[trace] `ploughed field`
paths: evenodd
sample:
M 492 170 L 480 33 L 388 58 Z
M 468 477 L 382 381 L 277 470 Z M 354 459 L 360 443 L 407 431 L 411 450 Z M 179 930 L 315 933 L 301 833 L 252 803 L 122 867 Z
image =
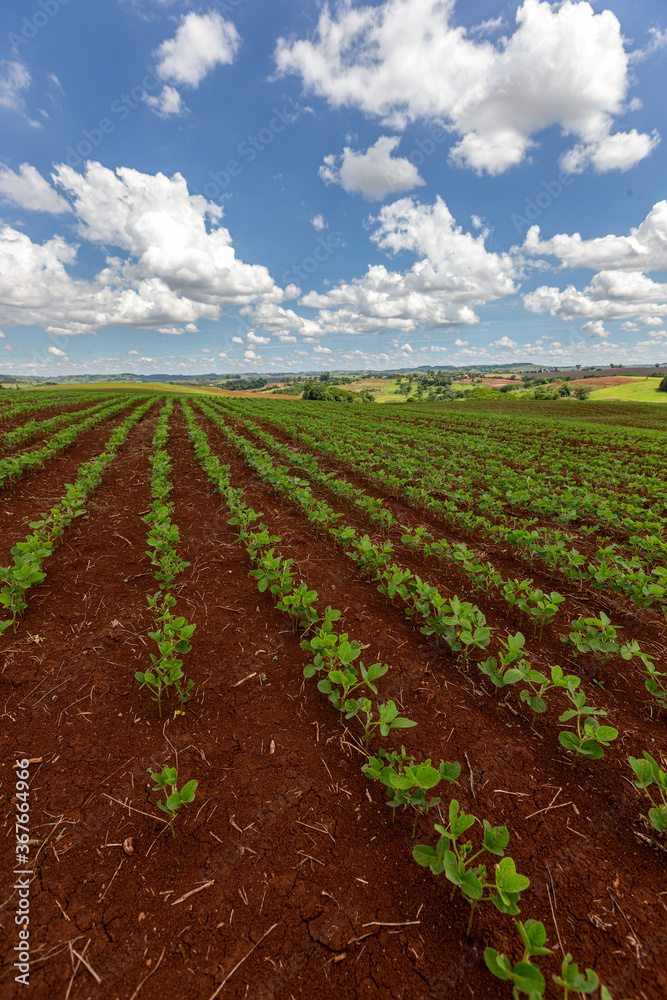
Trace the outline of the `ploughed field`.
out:
M 109 393 L 28 393 L 0 400 L 0 622 L 3 862 L 1 998 L 24 995 L 15 962 L 28 953 L 31 997 L 127 1000 L 242 998 L 509 998 L 513 996 L 659 999 L 667 995 L 667 616 L 667 417 L 610 405 L 383 408 L 286 400 L 132 396 Z

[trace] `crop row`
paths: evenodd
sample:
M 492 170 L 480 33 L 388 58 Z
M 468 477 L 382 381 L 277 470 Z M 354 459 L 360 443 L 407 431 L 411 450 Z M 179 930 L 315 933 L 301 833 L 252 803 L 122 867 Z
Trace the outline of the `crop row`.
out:
M 342 515 L 314 497 L 307 483 L 290 476 L 285 467 L 275 468 L 268 453 L 260 451 L 230 428 L 207 403 L 198 400 L 198 406 L 216 425 L 256 472 L 275 489 L 299 505 L 317 530 L 326 530 L 341 547 L 346 556 L 357 563 L 364 574 L 376 582 L 379 590 L 387 599 L 401 604 L 408 619 L 422 622 L 420 630 L 422 634 L 444 640 L 461 664 L 466 665 L 473 649 L 484 650 L 490 645 L 493 630 L 487 626 L 483 613 L 473 604 L 455 597 L 446 600 L 437 589 L 406 568 L 392 561 L 393 547 L 389 541 L 377 546 L 366 534 L 359 540 L 354 529 L 339 522 Z M 585 693 L 579 689 L 580 679 L 573 675 L 564 678 L 561 667 L 553 667 L 549 678 L 534 669 L 523 656 L 524 636 L 519 633 L 506 639 L 498 635 L 500 663 L 493 657 L 476 664 L 498 689 L 521 681 L 520 700 L 528 704 L 533 713 L 533 725 L 536 715 L 546 711 L 545 695 L 552 689 L 562 689 L 572 706 L 558 720 L 564 725 L 575 719 L 576 733 L 562 732 L 558 739 L 566 749 L 593 759 L 603 757 L 603 750 L 619 733 L 612 727 L 598 725 L 598 717 L 607 714 L 604 710 L 586 704 Z M 625 661 L 637 657 L 647 674 L 646 687 L 664 708 L 666 675 L 656 669 L 650 657 L 644 654 L 635 640 L 621 647 L 615 642 L 612 652 L 620 652 Z M 585 634 L 593 642 L 599 633 L 595 626 L 576 620 L 571 627 L 575 639 Z M 551 604 L 551 614 L 555 613 L 556 605 Z M 569 635 L 564 640 L 576 644 Z
M 505 523 L 491 523 L 487 514 L 481 515 L 471 511 L 472 506 L 482 509 L 486 497 L 477 498 L 473 491 L 464 491 L 464 501 L 451 499 L 453 492 L 448 488 L 445 499 L 433 496 L 434 488 L 442 483 L 441 468 L 424 469 L 425 458 L 421 457 L 424 479 L 430 471 L 431 479 L 426 486 L 410 486 L 399 465 L 407 460 L 396 451 L 390 464 L 392 472 L 387 471 L 384 464 L 375 460 L 365 440 L 361 440 L 358 429 L 346 434 L 343 420 L 337 420 L 335 426 L 324 425 L 316 436 L 309 432 L 296 430 L 288 414 L 280 421 L 286 430 L 311 449 L 329 454 L 387 487 L 418 508 L 430 511 L 459 531 L 471 534 L 479 532 L 511 548 L 518 559 L 532 566 L 537 561 L 543 562 L 566 579 L 584 582 L 595 589 L 610 589 L 627 597 L 640 608 L 663 604 L 667 593 L 667 567 L 657 566 L 647 573 L 645 563 L 636 555 L 626 558 L 613 544 L 599 548 L 594 559 L 590 560 L 576 549 L 569 547 L 569 537 L 563 532 L 553 529 L 536 529 L 530 521 L 517 528 Z M 402 451 L 418 452 L 412 441 L 408 450 L 403 440 Z M 240 406 L 244 413 L 249 405 L 244 401 Z M 311 428 L 318 423 L 315 417 L 309 424 Z M 660 547 L 665 543 L 659 538 Z
M 426 557 L 436 557 L 440 566 L 447 562 L 471 582 L 474 591 L 487 592 L 493 587 L 509 605 L 518 609 L 521 617 L 525 614 L 533 620 L 535 635 L 540 628 L 540 640 L 545 623 L 552 621 L 565 598 L 556 592 L 547 594 L 533 586 L 533 579 L 505 580 L 492 563 L 480 561 L 475 552 L 463 542 L 451 544 L 443 537 L 436 538 L 421 525 L 413 529 L 399 522 L 381 500 L 369 496 L 367 492 L 333 473 L 322 473 L 315 457 L 311 453 L 297 452 L 281 443 L 255 423 L 245 420 L 242 425 L 258 440 L 276 454 L 280 455 L 325 489 L 353 504 L 375 523 L 390 533 L 401 533 L 401 542 L 414 551 L 419 551 Z
M 16 544 L 10 551 L 14 559 L 12 565 L 0 568 L 0 606 L 12 614 L 10 618 L 0 622 L 0 635 L 12 625 L 16 630 L 17 620 L 27 606 L 27 593 L 31 587 L 41 582 L 46 576 L 42 563 L 51 555 L 57 540 L 74 519 L 84 514 L 88 497 L 100 482 L 105 471 L 112 463 L 134 424 L 153 406 L 153 399 L 136 408 L 112 433 L 103 451 L 94 458 L 84 463 L 79 469 L 74 483 L 66 485 L 63 497 L 49 512 L 30 524 L 33 531 L 23 541 Z
M 60 426 L 68 426 L 87 416 L 94 414 L 112 404 L 108 397 L 106 397 L 94 405 L 85 409 L 79 409 L 63 413 L 44 420 L 30 420 L 2 436 L 2 444 L 7 450 L 26 443 L 38 435 L 43 435 Z
M 157 646 L 157 653 L 151 653 L 152 669 L 137 672 L 135 676 L 142 686 L 148 686 L 152 698 L 157 702 L 160 716 L 163 697 L 168 697 L 172 686 L 181 704 L 187 702 L 193 683 L 192 679 L 185 683 L 182 656 L 191 650 L 190 641 L 196 626 L 172 611 L 177 602 L 171 591 L 178 574 L 190 565 L 181 559 L 176 549 L 180 536 L 179 527 L 172 521 L 173 503 L 168 499 L 172 489 L 170 479 L 171 463 L 166 446 L 168 441 L 169 421 L 173 408 L 173 398 L 165 404 L 159 416 L 153 440 L 153 450 L 150 460 L 152 468 L 152 502 L 150 512 L 141 519 L 149 526 L 148 551 L 159 590 L 146 596 L 155 621 L 155 630 L 148 634 Z
M 80 435 L 95 426 L 106 421 L 134 404 L 132 400 L 125 399 L 118 403 L 112 403 L 75 424 L 65 428 L 54 435 L 38 448 L 12 456 L 7 457 L 0 460 L 0 486 L 7 481 L 13 482 L 22 476 L 25 472 L 39 467 L 46 461 L 69 448 Z
M 14 394 L 0 399 L 0 423 L 8 422 L 17 417 L 21 417 L 33 412 L 38 411 L 88 403 L 101 398 L 99 392 L 80 393 L 82 392 L 72 392 L 34 393 Z M 17 402 L 16 395 L 20 395 Z
M 373 754 L 368 748 L 373 739 L 386 737 L 394 729 L 413 728 L 413 721 L 399 717 L 394 702 L 379 703 L 377 681 L 388 672 L 388 664 L 376 663 L 367 668 L 359 658 L 363 646 L 345 633 L 336 633 L 334 626 L 342 614 L 328 606 L 321 618 L 316 609 L 317 595 L 303 582 L 295 586 L 291 560 L 280 557 L 274 547 L 281 541 L 259 520 L 262 516 L 242 503 L 243 491 L 231 486 L 228 468 L 212 453 L 205 433 L 198 425 L 187 402 L 184 407 L 189 434 L 198 459 L 233 514 L 229 521 L 239 529 L 238 537 L 256 568 L 251 571 L 260 591 L 270 593 L 277 608 L 290 616 L 304 637 L 301 646 L 312 654 L 312 661 L 304 669 L 305 677 L 321 676 L 317 687 L 340 713 L 341 721 L 356 720 L 360 725 L 366 756 L 362 771 L 369 778 L 384 785 L 390 808 L 409 807 L 415 812 L 414 836 L 417 818 L 428 810 L 439 806 L 441 798 L 431 794 L 443 781 L 457 783 L 461 766 L 443 761 L 435 768 L 429 760 L 419 762 L 402 747 L 400 752 L 382 746 Z M 412 852 L 417 863 L 446 878 L 470 905 L 469 932 L 476 908 L 488 901 L 502 914 L 518 915 L 521 895 L 529 886 L 530 880 L 516 871 L 515 862 L 504 854 L 509 841 L 509 831 L 462 811 L 456 798 L 451 800 L 442 824 L 434 824 L 439 837 L 435 847 L 417 843 Z M 534 959 L 550 953 L 544 946 L 547 937 L 542 922 L 530 920 L 516 923 L 525 945 L 524 960 L 516 966 L 492 948 L 485 949 L 485 961 L 490 971 L 501 980 L 512 981 L 514 988 L 534 998 L 543 996 L 547 984 Z M 571 990 L 591 992 L 600 985 L 598 976 L 591 970 L 581 973 L 569 954 L 562 960 L 561 975 L 552 977 L 567 997 Z M 477 823 L 482 831 L 476 846 L 465 835 Z M 492 873 L 479 858 L 499 858 Z M 612 1000 L 609 991 L 602 985 L 601 1000 Z

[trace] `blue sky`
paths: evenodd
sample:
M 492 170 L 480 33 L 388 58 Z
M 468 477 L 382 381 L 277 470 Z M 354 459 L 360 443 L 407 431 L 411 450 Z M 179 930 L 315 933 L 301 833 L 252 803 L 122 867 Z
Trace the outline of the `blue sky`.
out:
M 667 12 L 657 0 L 495 2 L 491 0 L 349 0 L 328 5 L 308 0 L 219 0 L 201 3 L 180 0 L 5 0 L 0 29 L 0 371 L 6 374 L 237 372 L 404 367 L 423 364 L 667 362 L 667 191 L 665 187 Z

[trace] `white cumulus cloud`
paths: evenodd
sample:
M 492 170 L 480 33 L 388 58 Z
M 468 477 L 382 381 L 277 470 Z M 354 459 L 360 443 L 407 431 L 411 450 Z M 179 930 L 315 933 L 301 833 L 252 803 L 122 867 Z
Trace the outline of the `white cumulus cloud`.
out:
M 382 207 L 376 219 L 376 228 L 371 237 L 378 247 L 391 255 L 407 250 L 418 258 L 406 272 L 391 271 L 383 265 L 371 265 L 363 277 L 339 285 L 325 293 L 310 292 L 302 298 L 301 304 L 321 309 L 316 320 L 324 330 L 354 334 L 391 329 L 407 333 L 422 325 L 433 329 L 453 324 L 469 324 L 479 322 L 474 308 L 515 292 L 516 265 L 510 255 L 488 252 L 485 247 L 486 232 L 475 236 L 458 226 L 444 201 L 439 196 L 432 205 L 419 203 L 409 196 Z
M 364 198 L 381 200 L 390 194 L 410 190 L 425 183 L 418 170 L 407 158 L 391 156 L 400 142 L 400 136 L 382 136 L 364 152 L 357 152 L 346 146 L 341 157 L 337 157 L 333 154 L 326 156 L 323 164 L 319 169 L 319 175 L 326 183 L 339 184 L 347 193 L 360 193 Z
M 627 169 L 649 154 L 658 138 L 635 132 L 613 133 L 615 118 L 626 112 L 631 77 L 620 22 L 609 9 L 596 13 L 586 0 L 552 3 L 541 0 L 526 0 L 517 7 L 515 31 L 495 42 L 484 38 L 479 25 L 468 30 L 454 22 L 455 0 L 388 0 L 372 6 L 356 6 L 342 1 L 333 14 L 328 4 L 322 7 L 314 39 L 279 39 L 274 53 L 278 74 L 299 74 L 305 90 L 323 97 L 334 107 L 352 107 L 398 130 L 417 120 L 444 120 L 460 138 L 450 153 L 451 163 L 496 175 L 523 161 L 541 131 L 554 125 L 577 140 L 574 151 L 565 154 L 565 169 L 578 170 L 589 164 L 598 170 Z
M 167 118 L 184 114 L 187 109 L 178 90 L 166 84 L 158 95 L 152 95 L 146 94 L 144 100 L 157 115 L 162 118 Z
M 205 14 L 189 13 L 183 18 L 174 38 L 165 40 L 154 54 L 158 58 L 157 71 L 161 77 L 174 83 L 197 88 L 204 77 L 216 66 L 232 63 L 240 45 L 240 37 L 233 23 L 224 20 L 215 10 Z
M 40 244 L 8 225 L 0 226 L 0 321 L 8 325 L 40 325 L 53 334 L 85 334 L 110 325 L 151 329 L 178 335 L 201 318 L 217 320 L 223 307 L 282 302 L 283 295 L 264 266 L 247 264 L 237 259 L 228 230 L 221 226 L 222 208 L 190 193 L 182 176 L 149 175 L 127 168 L 109 169 L 91 161 L 82 174 L 63 164 L 54 168 L 55 183 L 69 194 L 81 238 L 106 249 L 106 266 L 90 281 L 73 277 L 68 270 L 76 263 L 77 247 L 58 235 Z
M 29 210 L 48 212 L 54 214 L 62 214 L 71 211 L 71 207 L 38 172 L 35 167 L 27 163 L 22 163 L 19 168 L 19 173 L 15 172 L 5 165 L 0 165 L 0 197 Z

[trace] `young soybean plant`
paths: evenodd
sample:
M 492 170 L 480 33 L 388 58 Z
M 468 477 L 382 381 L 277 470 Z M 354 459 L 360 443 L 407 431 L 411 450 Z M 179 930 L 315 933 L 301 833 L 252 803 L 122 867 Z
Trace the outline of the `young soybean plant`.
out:
M 604 750 L 618 735 L 618 730 L 609 726 L 599 725 L 596 716 L 606 716 L 606 710 L 586 706 L 586 697 L 583 691 L 578 691 L 572 686 L 567 686 L 567 696 L 574 707 L 563 712 L 559 718 L 559 723 L 565 723 L 576 717 L 576 733 L 568 731 L 559 733 L 559 741 L 566 750 L 586 757 L 592 760 L 601 759 L 604 755 Z
M 634 783 L 637 788 L 644 791 L 652 806 L 647 816 L 642 815 L 660 835 L 664 835 L 667 831 L 667 770 L 663 771 L 654 757 L 644 750 L 642 759 L 630 757 L 628 761 L 634 773 Z M 658 801 L 654 799 L 649 790 L 654 783 L 657 787 Z M 660 844 L 663 850 L 667 850 L 667 843 Z
M 430 758 L 418 765 L 413 756 L 407 754 L 403 745 L 400 754 L 396 751 L 387 752 L 384 748 L 380 748 L 377 757 L 369 757 L 361 772 L 371 779 L 378 780 L 387 787 L 387 798 L 390 808 L 395 809 L 401 806 L 409 806 L 416 810 L 412 833 L 414 838 L 418 820 L 424 811 L 439 804 L 441 800 L 438 795 L 427 801 L 427 793 L 444 780 L 458 784 L 461 768 L 460 764 L 441 761 L 438 768 L 432 767 Z M 396 819 L 394 811 L 392 822 Z
M 485 949 L 484 956 L 487 967 L 492 974 L 503 981 L 513 982 L 512 997 L 516 1000 L 520 1000 L 520 994 L 526 995 L 532 1000 L 539 1000 L 545 995 L 546 982 L 537 965 L 531 962 L 531 958 L 553 954 L 550 948 L 545 947 L 546 933 L 544 926 L 541 922 L 530 919 L 525 924 L 515 921 L 524 946 L 524 952 L 521 961 L 513 966 L 506 956 L 489 947 Z M 560 976 L 553 975 L 552 979 L 563 991 L 564 1000 L 568 1000 L 570 993 L 589 994 L 598 989 L 600 979 L 593 970 L 587 969 L 585 975 L 579 972 L 578 965 L 572 961 L 572 955 L 568 952 L 562 962 Z M 613 1000 L 608 988 L 601 986 L 600 1000 Z
M 179 808 L 194 800 L 198 782 L 194 779 L 188 782 L 178 791 L 177 787 L 177 769 L 165 765 L 160 773 L 148 771 L 156 786 L 151 791 L 156 792 L 171 790 L 166 796 L 165 802 L 159 801 L 157 806 L 169 816 L 172 834 L 175 838 L 173 822 Z
M 413 849 L 413 857 L 422 867 L 430 867 L 435 874 L 445 873 L 446 878 L 455 886 L 451 897 L 452 901 L 458 886 L 472 908 L 466 933 L 470 935 L 475 910 L 480 903 L 489 901 L 502 913 L 515 915 L 520 912 L 517 904 L 521 894 L 530 884 L 529 878 L 518 873 L 513 858 L 503 856 L 509 840 L 509 833 L 506 827 L 492 827 L 488 820 L 483 820 L 483 839 L 481 848 L 474 853 L 471 841 L 460 842 L 460 838 L 476 821 L 476 817 L 459 811 L 459 802 L 453 798 L 449 806 L 449 827 L 435 824 L 435 829 L 441 836 L 435 849 L 425 845 L 416 845 Z M 495 865 L 494 881 L 490 881 L 485 864 L 472 864 L 482 853 L 489 853 L 503 858 Z

